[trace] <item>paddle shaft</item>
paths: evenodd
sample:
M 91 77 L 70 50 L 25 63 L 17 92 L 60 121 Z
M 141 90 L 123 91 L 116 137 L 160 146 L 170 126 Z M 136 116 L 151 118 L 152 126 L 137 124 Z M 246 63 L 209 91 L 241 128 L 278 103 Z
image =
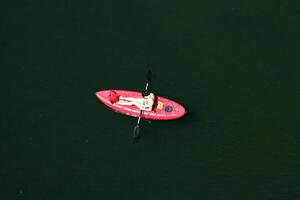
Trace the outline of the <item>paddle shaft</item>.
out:
M 138 136 L 140 131 L 140 126 L 139 128 L 140 121 L 143 115 L 144 110 L 142 109 L 141 108 L 140 114 L 138 118 L 137 124 L 134 128 L 134 137 L 137 137 Z M 146 93 L 147 91 L 149 86 L 150 78 L 150 71 L 148 71 L 147 77 L 147 81 L 145 89 Z M 144 97 L 144 99 L 143 102 L 145 99 Z
M 145 91 L 147 91 L 149 86 L 150 76 L 150 71 L 148 71 L 147 78 L 147 83 L 146 84 Z M 141 109 L 140 114 L 138 120 L 137 125 L 139 125 L 141 117 L 142 116 L 144 111 L 142 110 Z
M 141 110 L 140 113 L 137 123 L 137 125 L 139 125 L 141 117 L 142 117 L 144 110 Z M 148 80 L 146 84 L 145 91 L 149 90 L 148 89 L 149 84 Z M 143 102 L 145 100 L 144 98 Z

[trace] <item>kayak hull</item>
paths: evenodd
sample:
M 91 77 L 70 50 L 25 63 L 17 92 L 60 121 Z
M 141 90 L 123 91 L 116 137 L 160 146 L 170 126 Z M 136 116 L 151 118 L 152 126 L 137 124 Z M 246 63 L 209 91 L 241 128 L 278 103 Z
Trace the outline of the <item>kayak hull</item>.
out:
M 154 106 L 152 111 L 143 111 L 143 113 L 141 117 L 145 119 L 156 120 L 170 120 L 177 119 L 183 117 L 186 113 L 186 111 L 184 107 L 178 103 L 169 99 L 163 97 L 157 96 L 156 97 L 156 98 Z M 112 103 L 110 99 L 110 94 L 112 90 L 102 90 L 97 92 L 96 93 L 97 98 L 108 107 L 117 112 L 127 115 L 135 117 L 139 117 L 140 115 L 140 109 L 134 105 L 130 106 L 124 105 L 120 105 L 117 103 Z M 139 98 L 143 98 L 141 94 L 141 92 L 122 90 L 113 90 L 114 91 L 119 95 L 124 97 Z

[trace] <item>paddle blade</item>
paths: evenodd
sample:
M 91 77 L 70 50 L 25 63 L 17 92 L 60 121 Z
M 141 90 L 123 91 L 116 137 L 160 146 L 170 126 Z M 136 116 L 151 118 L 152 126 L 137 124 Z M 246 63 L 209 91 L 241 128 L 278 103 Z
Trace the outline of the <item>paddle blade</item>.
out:
M 137 125 L 134 127 L 133 134 L 133 138 L 137 138 L 139 136 L 140 132 L 140 127 L 141 126 Z

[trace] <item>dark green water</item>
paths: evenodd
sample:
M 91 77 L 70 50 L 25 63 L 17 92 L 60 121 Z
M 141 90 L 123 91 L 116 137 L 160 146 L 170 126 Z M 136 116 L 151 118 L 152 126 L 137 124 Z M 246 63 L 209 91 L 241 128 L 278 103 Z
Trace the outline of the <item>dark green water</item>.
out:
M 0 178 L 0 198 L 4 200 L 25 199 L 31 200 L 118 199 L 165 199 L 248 200 L 266 199 L 295 200 L 300 198 L 299 121 L 300 106 L 299 15 L 297 7 L 288 1 L 242 2 L 207 1 L 198 3 L 175 1 L 46 1 L 17 1 L 0 6 L 0 26 L 1 119 L 0 143 L 1 147 Z M 152 88 L 155 93 L 181 102 L 190 113 L 181 120 L 165 122 L 155 121 L 142 123 L 142 134 L 139 142 L 133 143 L 131 136 L 136 119 L 112 112 L 97 100 L 93 93 L 99 90 L 113 88 L 117 89 L 140 90 L 144 88 L 146 72 L 151 67 L 153 74 Z

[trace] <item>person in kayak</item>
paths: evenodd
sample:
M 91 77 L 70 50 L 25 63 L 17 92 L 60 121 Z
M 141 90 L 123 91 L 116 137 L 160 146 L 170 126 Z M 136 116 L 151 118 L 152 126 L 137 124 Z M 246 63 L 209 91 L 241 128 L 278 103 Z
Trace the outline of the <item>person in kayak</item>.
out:
M 111 92 L 111 101 L 112 103 L 116 103 L 120 105 L 125 105 L 129 106 L 134 105 L 140 109 L 143 110 L 147 111 L 151 111 L 153 108 L 153 107 L 155 100 L 155 95 L 152 93 L 143 97 L 144 98 L 138 98 L 126 97 L 118 96 L 115 92 Z

